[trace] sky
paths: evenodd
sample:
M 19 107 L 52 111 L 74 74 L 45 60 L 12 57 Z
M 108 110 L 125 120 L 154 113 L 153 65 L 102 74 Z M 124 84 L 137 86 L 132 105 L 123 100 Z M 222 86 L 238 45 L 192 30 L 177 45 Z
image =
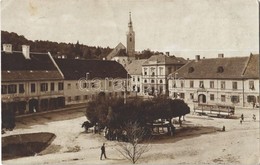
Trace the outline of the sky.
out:
M 46 40 L 58 42 L 76 43 L 78 41 L 83 44 L 91 46 L 114 47 L 121 41 L 126 46 L 126 34 L 128 30 L 129 12 L 132 13 L 133 26 L 136 37 L 136 51 L 141 51 L 148 48 L 155 51 L 168 51 L 172 54 L 186 58 L 194 58 L 196 54 L 207 58 L 212 57 L 217 57 L 219 53 L 224 53 L 225 57 L 234 56 L 247 56 L 251 53 L 258 53 L 259 41 L 259 30 L 258 5 L 256 0 L 1 0 L 1 30 L 18 33 L 20 35 L 24 35 L 27 39 L 34 40 Z

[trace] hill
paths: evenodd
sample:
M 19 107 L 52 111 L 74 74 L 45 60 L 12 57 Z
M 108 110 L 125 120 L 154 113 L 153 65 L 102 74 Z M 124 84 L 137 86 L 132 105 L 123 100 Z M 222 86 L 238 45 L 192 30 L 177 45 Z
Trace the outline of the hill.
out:
M 59 42 L 36 40 L 34 41 L 26 39 L 23 35 L 17 35 L 19 34 L 13 32 L 1 31 L 1 40 L 2 44 L 8 43 L 13 45 L 13 50 L 21 50 L 22 45 L 25 44 L 30 45 L 30 50 L 33 52 L 49 52 L 55 57 L 64 55 L 68 58 L 74 58 L 76 57 L 84 59 L 101 59 L 107 56 L 112 50 L 112 49 L 108 47 L 106 48 L 91 46 L 84 45 L 79 43 L 79 40 L 75 43 L 62 43 L 64 42 L 58 43 Z

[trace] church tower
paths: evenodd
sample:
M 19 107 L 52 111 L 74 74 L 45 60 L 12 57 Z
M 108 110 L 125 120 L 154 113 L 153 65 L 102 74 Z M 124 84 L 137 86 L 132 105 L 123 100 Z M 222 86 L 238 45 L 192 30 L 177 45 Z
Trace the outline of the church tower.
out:
M 131 11 L 129 14 L 129 21 L 128 25 L 129 31 L 127 33 L 127 54 L 130 59 L 135 59 L 135 32 L 133 30 L 133 26 L 131 18 Z

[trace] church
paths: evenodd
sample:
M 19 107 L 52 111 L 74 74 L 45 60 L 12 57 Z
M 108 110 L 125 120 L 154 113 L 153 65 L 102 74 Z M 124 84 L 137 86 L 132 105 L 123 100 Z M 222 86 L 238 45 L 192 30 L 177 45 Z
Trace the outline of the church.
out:
M 125 67 L 127 65 L 132 61 L 135 60 L 135 33 L 133 29 L 133 23 L 131 17 L 131 13 L 130 11 L 129 16 L 128 30 L 126 39 L 127 39 L 126 43 L 127 45 L 126 47 L 120 42 L 110 53 L 107 57 L 107 60 L 112 60 L 116 61 Z

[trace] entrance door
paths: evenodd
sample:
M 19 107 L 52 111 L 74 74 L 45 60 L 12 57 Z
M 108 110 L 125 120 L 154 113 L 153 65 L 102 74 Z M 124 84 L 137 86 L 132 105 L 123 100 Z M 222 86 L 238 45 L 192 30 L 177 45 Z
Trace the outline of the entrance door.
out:
M 198 97 L 199 104 L 200 103 L 206 103 L 206 96 L 204 94 L 200 94 Z

